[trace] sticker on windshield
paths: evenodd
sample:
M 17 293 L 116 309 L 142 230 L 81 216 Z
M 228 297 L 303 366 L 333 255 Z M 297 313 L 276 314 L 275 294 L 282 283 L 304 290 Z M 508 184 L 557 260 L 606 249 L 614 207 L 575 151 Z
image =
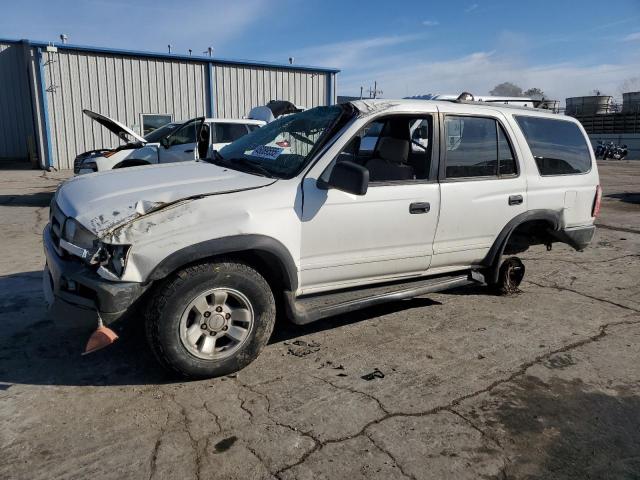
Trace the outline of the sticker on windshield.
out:
M 251 155 L 257 157 L 270 160 L 274 160 L 278 158 L 281 153 L 283 152 L 284 148 L 280 147 L 275 147 L 263 145 L 254 149 L 251 153 Z

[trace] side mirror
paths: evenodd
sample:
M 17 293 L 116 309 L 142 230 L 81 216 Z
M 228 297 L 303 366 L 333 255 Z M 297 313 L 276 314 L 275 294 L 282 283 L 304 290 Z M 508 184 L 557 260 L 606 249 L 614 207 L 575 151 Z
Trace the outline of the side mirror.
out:
M 333 188 L 348 193 L 362 196 L 367 193 L 369 181 L 369 171 L 364 167 L 352 161 L 345 160 L 335 164 L 330 175 L 328 182 L 319 183 L 320 188 Z
M 160 140 L 160 144 L 165 148 L 169 148 L 169 141 L 168 137 L 162 137 Z

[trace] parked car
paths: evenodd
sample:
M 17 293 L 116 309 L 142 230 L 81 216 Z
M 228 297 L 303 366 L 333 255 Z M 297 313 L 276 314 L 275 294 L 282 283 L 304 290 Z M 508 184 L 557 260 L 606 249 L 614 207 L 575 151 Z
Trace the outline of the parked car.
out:
M 130 315 L 130 321 L 141 321 L 143 311 L 149 343 L 161 365 L 184 377 L 211 377 L 235 372 L 253 361 L 269 340 L 277 314 L 299 325 L 385 302 L 473 284 L 485 284 L 501 292 L 513 291 L 524 277 L 524 264 L 514 255 L 534 245 L 563 242 L 580 251 L 592 241 L 601 198 L 597 167 L 586 133 L 575 119 L 529 108 L 456 101 L 377 100 L 314 108 L 278 119 L 228 145 L 207 160 L 138 168 L 74 178 L 60 185 L 51 204 L 50 221 L 44 231 L 44 284 L 46 300 L 97 311 L 100 324 L 87 347 L 91 350 L 107 345 L 115 338 L 113 330 Z M 382 124 L 373 151 L 361 150 L 362 138 L 373 124 Z M 413 151 L 411 130 L 417 122 L 427 138 L 423 147 Z M 272 144 L 284 135 L 290 143 L 286 149 Z
M 84 110 L 85 114 L 99 123 L 120 138 L 125 139 L 126 144 L 111 150 L 98 150 L 89 155 L 84 154 L 76 158 L 74 165 L 74 173 L 81 174 L 126 167 L 193 160 L 210 155 L 212 150 L 217 150 L 266 123 L 262 121 L 249 119 L 225 119 L 200 117 L 184 122 L 172 122 L 152 132 L 145 137 L 141 137 L 132 130 L 119 122 L 91 111 Z

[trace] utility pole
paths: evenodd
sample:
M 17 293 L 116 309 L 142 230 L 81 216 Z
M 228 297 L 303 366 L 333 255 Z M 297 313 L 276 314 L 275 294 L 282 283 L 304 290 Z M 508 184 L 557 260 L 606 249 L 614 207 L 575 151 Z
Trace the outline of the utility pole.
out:
M 374 85 L 373 89 L 369 88 L 369 98 L 376 99 L 378 94 L 382 95 L 383 93 L 383 91 L 377 89 L 377 81 L 374 81 Z

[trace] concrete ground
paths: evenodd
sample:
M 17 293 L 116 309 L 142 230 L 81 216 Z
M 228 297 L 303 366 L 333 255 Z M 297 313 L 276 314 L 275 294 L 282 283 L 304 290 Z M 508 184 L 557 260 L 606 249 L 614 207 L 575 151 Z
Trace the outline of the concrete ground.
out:
M 548 252 L 538 247 L 522 255 L 528 271 L 520 295 L 496 298 L 481 288 L 469 288 L 391 304 L 335 318 L 304 328 L 281 325 L 259 359 L 236 376 L 188 383 L 167 379 L 151 358 L 138 328 L 131 327 L 113 347 L 81 358 L 86 332 L 51 321 L 45 309 L 39 281 L 43 264 L 40 233 L 46 221 L 49 197 L 63 175 L 23 170 L 0 172 L 0 437 L 0 479 L 92 478 L 301 479 L 474 479 L 479 478 L 602 479 L 640 479 L 640 162 L 607 162 L 600 167 L 605 196 L 599 231 L 591 247 L 581 254 L 561 245 Z M 380 373 L 371 380 L 361 378 L 377 369 Z

